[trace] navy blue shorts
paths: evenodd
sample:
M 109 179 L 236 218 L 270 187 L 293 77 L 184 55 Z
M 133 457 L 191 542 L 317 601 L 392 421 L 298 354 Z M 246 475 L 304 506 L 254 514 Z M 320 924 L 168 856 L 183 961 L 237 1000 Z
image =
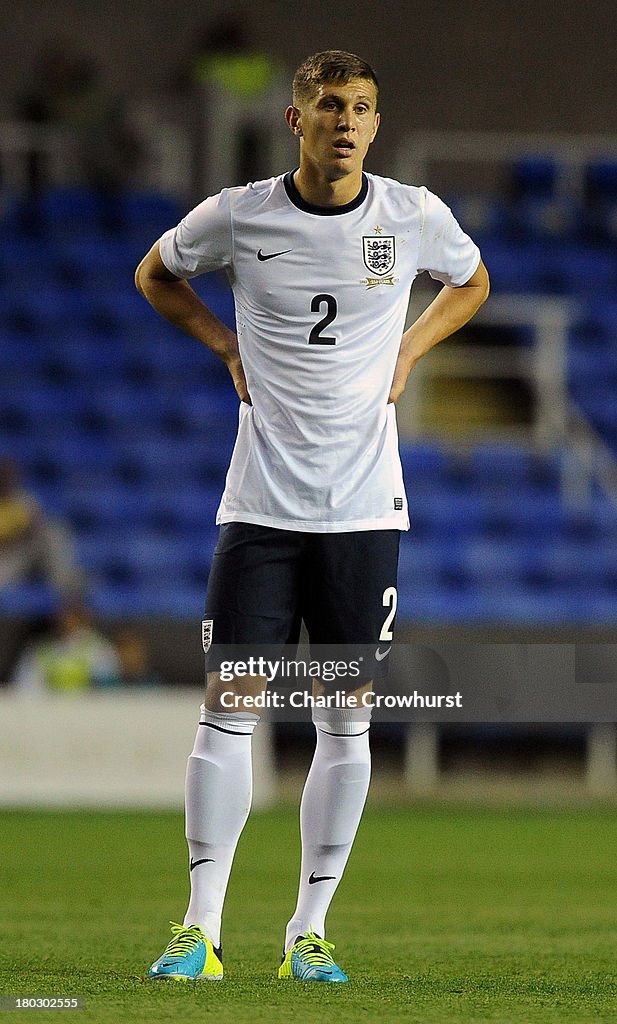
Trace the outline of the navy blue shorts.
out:
M 237 645 L 263 645 L 273 649 L 285 645 L 297 646 L 303 621 L 311 645 L 372 646 L 376 652 L 376 670 L 384 662 L 391 643 L 397 603 L 397 575 L 400 530 L 378 530 L 341 533 L 310 533 L 284 530 L 253 524 L 234 522 L 222 525 L 214 554 L 208 582 L 205 617 L 207 635 L 212 644 L 212 657 L 207 664 L 207 670 L 215 670 L 216 648 Z

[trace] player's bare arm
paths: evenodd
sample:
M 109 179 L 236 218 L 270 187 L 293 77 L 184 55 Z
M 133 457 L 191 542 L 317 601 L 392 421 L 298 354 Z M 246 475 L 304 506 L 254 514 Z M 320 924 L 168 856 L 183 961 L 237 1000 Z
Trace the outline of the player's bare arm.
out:
M 427 308 L 408 330 L 403 334 L 388 402 L 396 402 L 404 391 L 409 376 L 417 362 L 438 343 L 450 336 L 467 323 L 487 299 L 489 292 L 489 276 L 482 260 L 475 272 L 465 284 L 459 287 L 444 286 Z
M 172 324 L 202 342 L 227 365 L 240 400 L 250 404 L 250 398 L 240 357 L 237 336 L 210 311 L 187 282 L 173 275 L 167 268 L 161 258 L 157 241 L 138 266 L 135 276 L 135 283 L 138 290 L 154 309 Z

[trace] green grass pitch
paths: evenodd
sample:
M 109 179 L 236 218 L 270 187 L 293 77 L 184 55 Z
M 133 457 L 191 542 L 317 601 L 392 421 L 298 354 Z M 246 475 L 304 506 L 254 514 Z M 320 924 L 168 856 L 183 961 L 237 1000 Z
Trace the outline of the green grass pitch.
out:
M 215 1022 L 219 1024 L 307 1024 L 375 1022 L 417 1024 L 617 1022 L 617 817 L 612 810 L 491 810 L 420 807 L 380 808 L 373 803 L 367 809 L 351 860 L 329 916 L 329 937 L 337 943 L 336 957 L 352 978 L 350 985 L 333 986 L 276 980 L 284 922 L 293 908 L 298 864 L 297 812 L 286 808 L 251 816 L 239 847 L 226 908 L 224 936 L 226 976 L 222 983 L 183 984 L 147 981 L 144 972 L 168 941 L 168 919 L 181 920 L 188 888 L 182 818 L 174 813 L 0 812 L 0 995 L 84 995 L 87 1008 L 64 1013 L 81 1022 Z M 6 1020 L 58 1018 L 58 1011 L 23 1011 L 0 1014 Z

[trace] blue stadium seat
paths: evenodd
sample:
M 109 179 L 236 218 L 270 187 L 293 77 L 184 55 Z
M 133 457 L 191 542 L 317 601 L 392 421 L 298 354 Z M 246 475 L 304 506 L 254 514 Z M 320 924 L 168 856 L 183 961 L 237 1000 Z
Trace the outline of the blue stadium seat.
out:
M 68 229 L 77 230 L 86 234 L 100 228 L 100 220 L 102 212 L 101 194 L 89 189 L 72 186 L 67 188 L 49 188 L 43 192 L 38 202 L 38 213 L 45 227 L 53 231 L 63 232 Z
M 59 240 L 58 250 L 65 262 L 73 266 L 78 271 L 93 275 L 89 280 L 96 286 L 95 272 L 114 269 L 119 273 L 124 272 L 126 284 L 132 286 L 135 269 L 145 253 L 132 242 L 117 234 L 107 235 L 96 232 L 90 232 L 82 237 Z
M 409 486 L 413 486 L 413 482 L 420 478 L 436 479 L 445 472 L 447 459 L 443 448 L 435 444 L 421 442 L 402 442 L 400 448 L 402 466 Z
M 119 380 L 115 382 L 105 382 L 88 396 L 87 407 L 89 413 L 110 431 L 117 434 L 122 443 L 130 442 L 130 432 L 136 430 L 140 433 L 152 436 L 152 443 L 162 435 L 161 419 L 165 406 L 164 396 L 155 387 L 131 385 Z
M 85 568 L 99 578 L 111 583 L 127 583 L 132 585 L 149 586 L 165 589 L 169 581 L 174 582 L 185 575 L 188 567 L 192 570 L 201 555 L 193 540 L 172 535 L 165 536 L 156 531 L 140 528 L 135 525 L 132 529 L 104 528 L 79 536 L 79 552 Z
M 163 537 L 159 533 L 136 530 L 127 534 L 116 531 L 95 533 L 81 538 L 79 547 L 81 558 L 95 587 L 95 608 L 102 613 L 111 615 L 134 614 L 137 608 L 141 614 L 162 615 L 198 615 L 203 607 L 211 552 L 191 538 Z
M 609 295 L 605 295 L 601 297 L 588 296 L 579 304 L 580 312 L 572 328 L 571 336 L 575 342 L 587 344 L 589 342 L 597 343 L 602 342 L 613 344 L 617 343 L 617 300 Z
M 136 610 L 142 615 L 158 618 L 192 619 L 197 621 L 203 615 L 205 588 L 199 585 L 174 584 L 163 590 L 132 584 L 110 584 L 100 583 L 93 593 L 91 603 L 93 610 L 96 614 L 111 620 L 121 620 L 135 616 Z
M 445 581 L 460 580 L 464 578 L 463 555 L 464 547 L 460 539 L 453 539 L 417 537 L 411 532 L 401 537 L 399 565 L 399 585 L 404 588 L 439 589 Z
M 571 344 L 568 349 L 567 360 L 568 379 L 571 392 L 575 397 L 584 397 L 594 388 L 599 380 L 609 384 L 617 392 L 617 350 L 612 350 L 604 343 L 592 343 L 587 345 L 577 344 Z
M 553 241 L 561 242 L 577 238 L 582 234 L 583 212 L 578 202 L 568 197 L 538 196 L 533 195 L 522 199 L 516 204 L 512 219 L 513 229 L 518 237 L 528 242 Z
M 68 325 L 89 315 L 88 298 L 80 290 L 60 288 L 56 285 L 49 284 L 35 289 L 26 288 L 12 293 L 0 309 L 0 314 L 6 323 L 13 332 L 36 333 L 40 334 L 63 325 Z
M 510 443 L 487 442 L 475 446 L 469 454 L 468 467 L 475 481 L 490 487 L 504 484 L 509 487 L 527 483 L 530 477 L 533 460 L 533 455 L 529 448 Z
M 140 350 L 140 358 L 149 360 L 149 377 L 157 387 L 168 383 L 181 385 L 204 394 L 219 390 L 232 398 L 234 391 L 229 373 L 223 362 L 216 357 L 202 344 L 162 324 L 158 331 L 154 329 L 145 332 L 145 337 L 139 332 L 132 331 L 133 347 Z
M 41 376 L 45 379 L 88 389 L 88 395 L 91 389 L 107 382 L 119 379 L 130 371 L 131 361 L 121 344 L 112 345 L 107 338 L 95 338 L 83 328 L 78 331 L 60 332 L 62 336 L 51 337 L 45 346 L 40 362 Z
M 482 254 L 485 264 L 490 269 L 491 285 L 495 291 L 517 294 L 525 292 L 534 293 L 544 289 L 540 280 L 543 266 L 543 252 L 533 245 L 516 245 L 510 242 L 489 240 L 483 244 Z
M 487 519 L 487 507 L 480 495 L 469 493 L 459 492 L 455 500 L 444 502 L 431 493 L 412 495 L 410 506 L 410 517 L 412 529 L 422 536 L 446 537 L 477 532 L 485 527 Z
M 29 472 L 36 479 L 55 480 L 67 487 L 87 487 L 93 482 L 99 482 L 119 474 L 121 465 L 115 445 L 105 438 L 94 436 L 80 435 L 69 431 L 53 436 L 43 436 L 29 462 Z
M 109 534 L 114 530 L 130 534 L 131 530 L 151 527 L 158 510 L 159 503 L 151 490 L 142 488 L 133 488 L 106 477 L 98 481 L 92 480 L 88 487 L 63 487 L 65 514 L 73 526 L 84 536 L 98 533 Z
M 588 239 L 598 242 L 607 243 L 614 245 L 617 240 L 617 199 L 613 196 L 604 196 L 600 195 L 590 201 L 585 213 L 585 232 Z
M 142 586 L 132 583 L 109 583 L 98 578 L 93 584 L 89 603 L 93 613 L 107 620 L 115 620 L 122 621 L 132 618 L 136 615 L 147 615 L 148 592 Z
M 169 482 L 174 480 L 177 484 L 207 479 L 213 463 L 213 458 L 205 446 L 189 444 L 183 439 L 161 436 L 154 446 L 149 439 L 136 438 L 123 440 L 119 443 L 124 471 L 127 477 L 148 482 L 153 486 L 162 481 Z M 214 448 L 214 457 L 218 454 Z
M 540 589 L 530 584 L 510 582 L 508 586 L 499 581 L 493 584 L 485 585 L 478 589 L 477 599 L 482 621 L 498 625 L 508 624 L 528 627 L 572 625 L 585 621 L 580 596 L 565 593 L 557 587 L 545 587 Z
M 563 521 L 563 536 L 580 541 L 591 541 L 601 544 L 611 544 L 617 547 L 617 511 L 611 500 L 604 495 L 599 495 L 594 491 L 592 495 L 592 504 L 584 508 L 565 510 Z
M 122 219 L 127 229 L 138 227 L 144 228 L 152 233 L 152 241 L 167 229 L 175 226 L 181 219 L 185 211 L 182 205 L 175 196 L 155 192 L 129 191 L 122 195 L 120 201 L 120 211 Z
M 193 537 L 202 537 L 205 544 L 213 547 L 217 536 L 217 529 L 215 525 L 215 516 L 221 497 L 225 479 L 221 476 L 220 483 L 207 487 L 190 484 L 158 491 L 153 496 L 153 509 L 150 518 L 152 525 L 158 525 L 178 535 Z
M 166 413 L 169 417 L 173 417 L 185 432 L 194 433 L 202 437 L 204 443 L 219 443 L 229 448 L 237 432 L 239 414 L 238 410 L 239 402 L 232 386 L 223 390 L 210 390 L 202 386 L 195 387 L 194 383 L 190 386 L 165 396 Z
M 235 330 L 235 309 L 233 295 L 226 279 L 222 273 L 215 273 L 201 276 L 192 280 L 191 285 L 216 316 L 220 318 L 230 329 Z
M 579 587 L 583 583 L 591 594 L 596 586 L 614 586 L 617 594 L 617 550 L 611 537 L 603 543 L 601 539 L 578 540 L 570 538 L 564 538 L 557 541 L 550 541 L 539 548 L 537 555 L 538 562 L 549 576 L 561 584 Z
M 415 586 L 402 589 L 399 593 L 398 613 L 399 619 L 428 625 L 471 624 L 482 620 L 481 615 L 482 606 L 477 594 L 471 589 L 424 587 L 419 584 Z
M 111 329 L 119 333 L 123 331 L 129 332 L 137 325 L 155 325 L 158 329 L 160 320 L 157 314 L 133 287 L 111 293 L 107 292 L 96 292 L 89 298 L 89 320 L 94 323 L 101 322 L 109 325 Z
M 600 586 L 593 589 L 586 588 L 580 595 L 580 621 L 588 625 L 608 626 L 614 629 L 614 625 L 617 620 L 617 589 L 614 584 L 609 587 Z
M 23 378 L 11 385 L 0 383 L 0 407 L 5 414 L 12 409 L 18 412 L 23 425 L 22 429 L 34 434 L 40 446 L 44 445 L 47 437 L 54 435 L 65 435 L 75 429 L 77 418 L 85 407 L 86 397 L 80 390 L 53 386 Z
M 540 274 L 543 282 L 554 291 L 567 295 L 610 294 L 617 288 L 617 255 L 610 247 L 591 247 L 587 244 L 581 245 L 562 246 L 557 250 L 545 254 Z
M 614 439 L 617 429 L 617 390 L 614 385 L 597 382 L 594 387 L 587 390 L 581 395 L 579 391 L 579 399 L 584 410 L 596 427 L 603 434 Z
M 617 160 L 604 160 L 590 163 L 586 169 L 585 182 L 588 197 L 592 199 L 598 197 L 617 200 Z
M 531 155 L 514 161 L 511 170 L 511 179 L 514 192 L 517 198 L 528 196 L 550 196 L 554 194 L 558 171 L 558 166 L 555 159 L 551 156 Z
M 15 276 L 20 275 L 24 285 L 27 281 L 29 273 L 31 267 L 46 271 L 47 275 L 51 277 L 57 265 L 58 259 L 58 249 L 55 241 L 17 232 L 12 233 L 0 233 L 0 274 Z
M 567 517 L 566 511 L 562 506 L 558 494 L 552 491 L 532 491 L 520 490 L 516 493 L 509 495 L 494 494 L 487 510 L 486 519 L 486 535 L 492 539 L 501 536 L 517 536 L 521 537 L 534 536 L 543 537 L 561 528 Z
M 506 537 L 498 541 L 480 536 L 470 539 L 466 544 L 462 554 L 462 563 L 465 569 L 474 582 L 492 583 L 509 586 L 512 581 L 523 581 L 537 562 L 537 546 L 527 539 L 516 537 Z
M 504 237 L 509 230 L 511 219 L 511 214 L 509 206 L 501 197 L 472 193 L 464 193 L 451 196 L 445 195 L 441 197 L 452 210 L 456 217 L 464 228 L 478 244 L 483 243 L 488 239 L 498 239 Z
M 40 446 L 40 439 L 29 431 L 21 430 L 17 432 L 5 429 L 0 417 L 0 456 L 14 461 L 21 467 L 27 480 L 33 484 L 36 477 L 34 473 L 30 476 L 30 467 L 35 465 L 38 457 Z M 2 399 L 0 394 L 0 404 Z
M 56 612 L 59 602 L 59 596 L 51 587 L 43 583 L 34 582 L 5 586 L 0 589 L 0 616 L 21 617 L 31 620 L 44 616 L 51 616 Z
M 8 398 L 14 385 L 33 378 L 38 372 L 42 362 L 40 349 L 29 337 L 3 329 L 0 323 L 0 387 L 4 395 Z M 1 414 L 4 398 L 0 398 L 0 414 Z

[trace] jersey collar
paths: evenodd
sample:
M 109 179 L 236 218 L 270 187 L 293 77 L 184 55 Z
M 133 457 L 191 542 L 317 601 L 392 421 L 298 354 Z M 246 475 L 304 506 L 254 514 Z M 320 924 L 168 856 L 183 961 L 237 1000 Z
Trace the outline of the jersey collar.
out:
M 293 178 L 295 171 L 290 171 L 285 174 L 283 181 L 288 198 L 296 207 L 303 211 L 314 215 L 325 216 L 337 216 L 356 210 L 365 200 L 368 193 L 368 177 L 363 171 L 361 189 L 357 196 L 347 204 L 335 206 L 320 206 L 309 203 L 303 199 L 295 185 Z

